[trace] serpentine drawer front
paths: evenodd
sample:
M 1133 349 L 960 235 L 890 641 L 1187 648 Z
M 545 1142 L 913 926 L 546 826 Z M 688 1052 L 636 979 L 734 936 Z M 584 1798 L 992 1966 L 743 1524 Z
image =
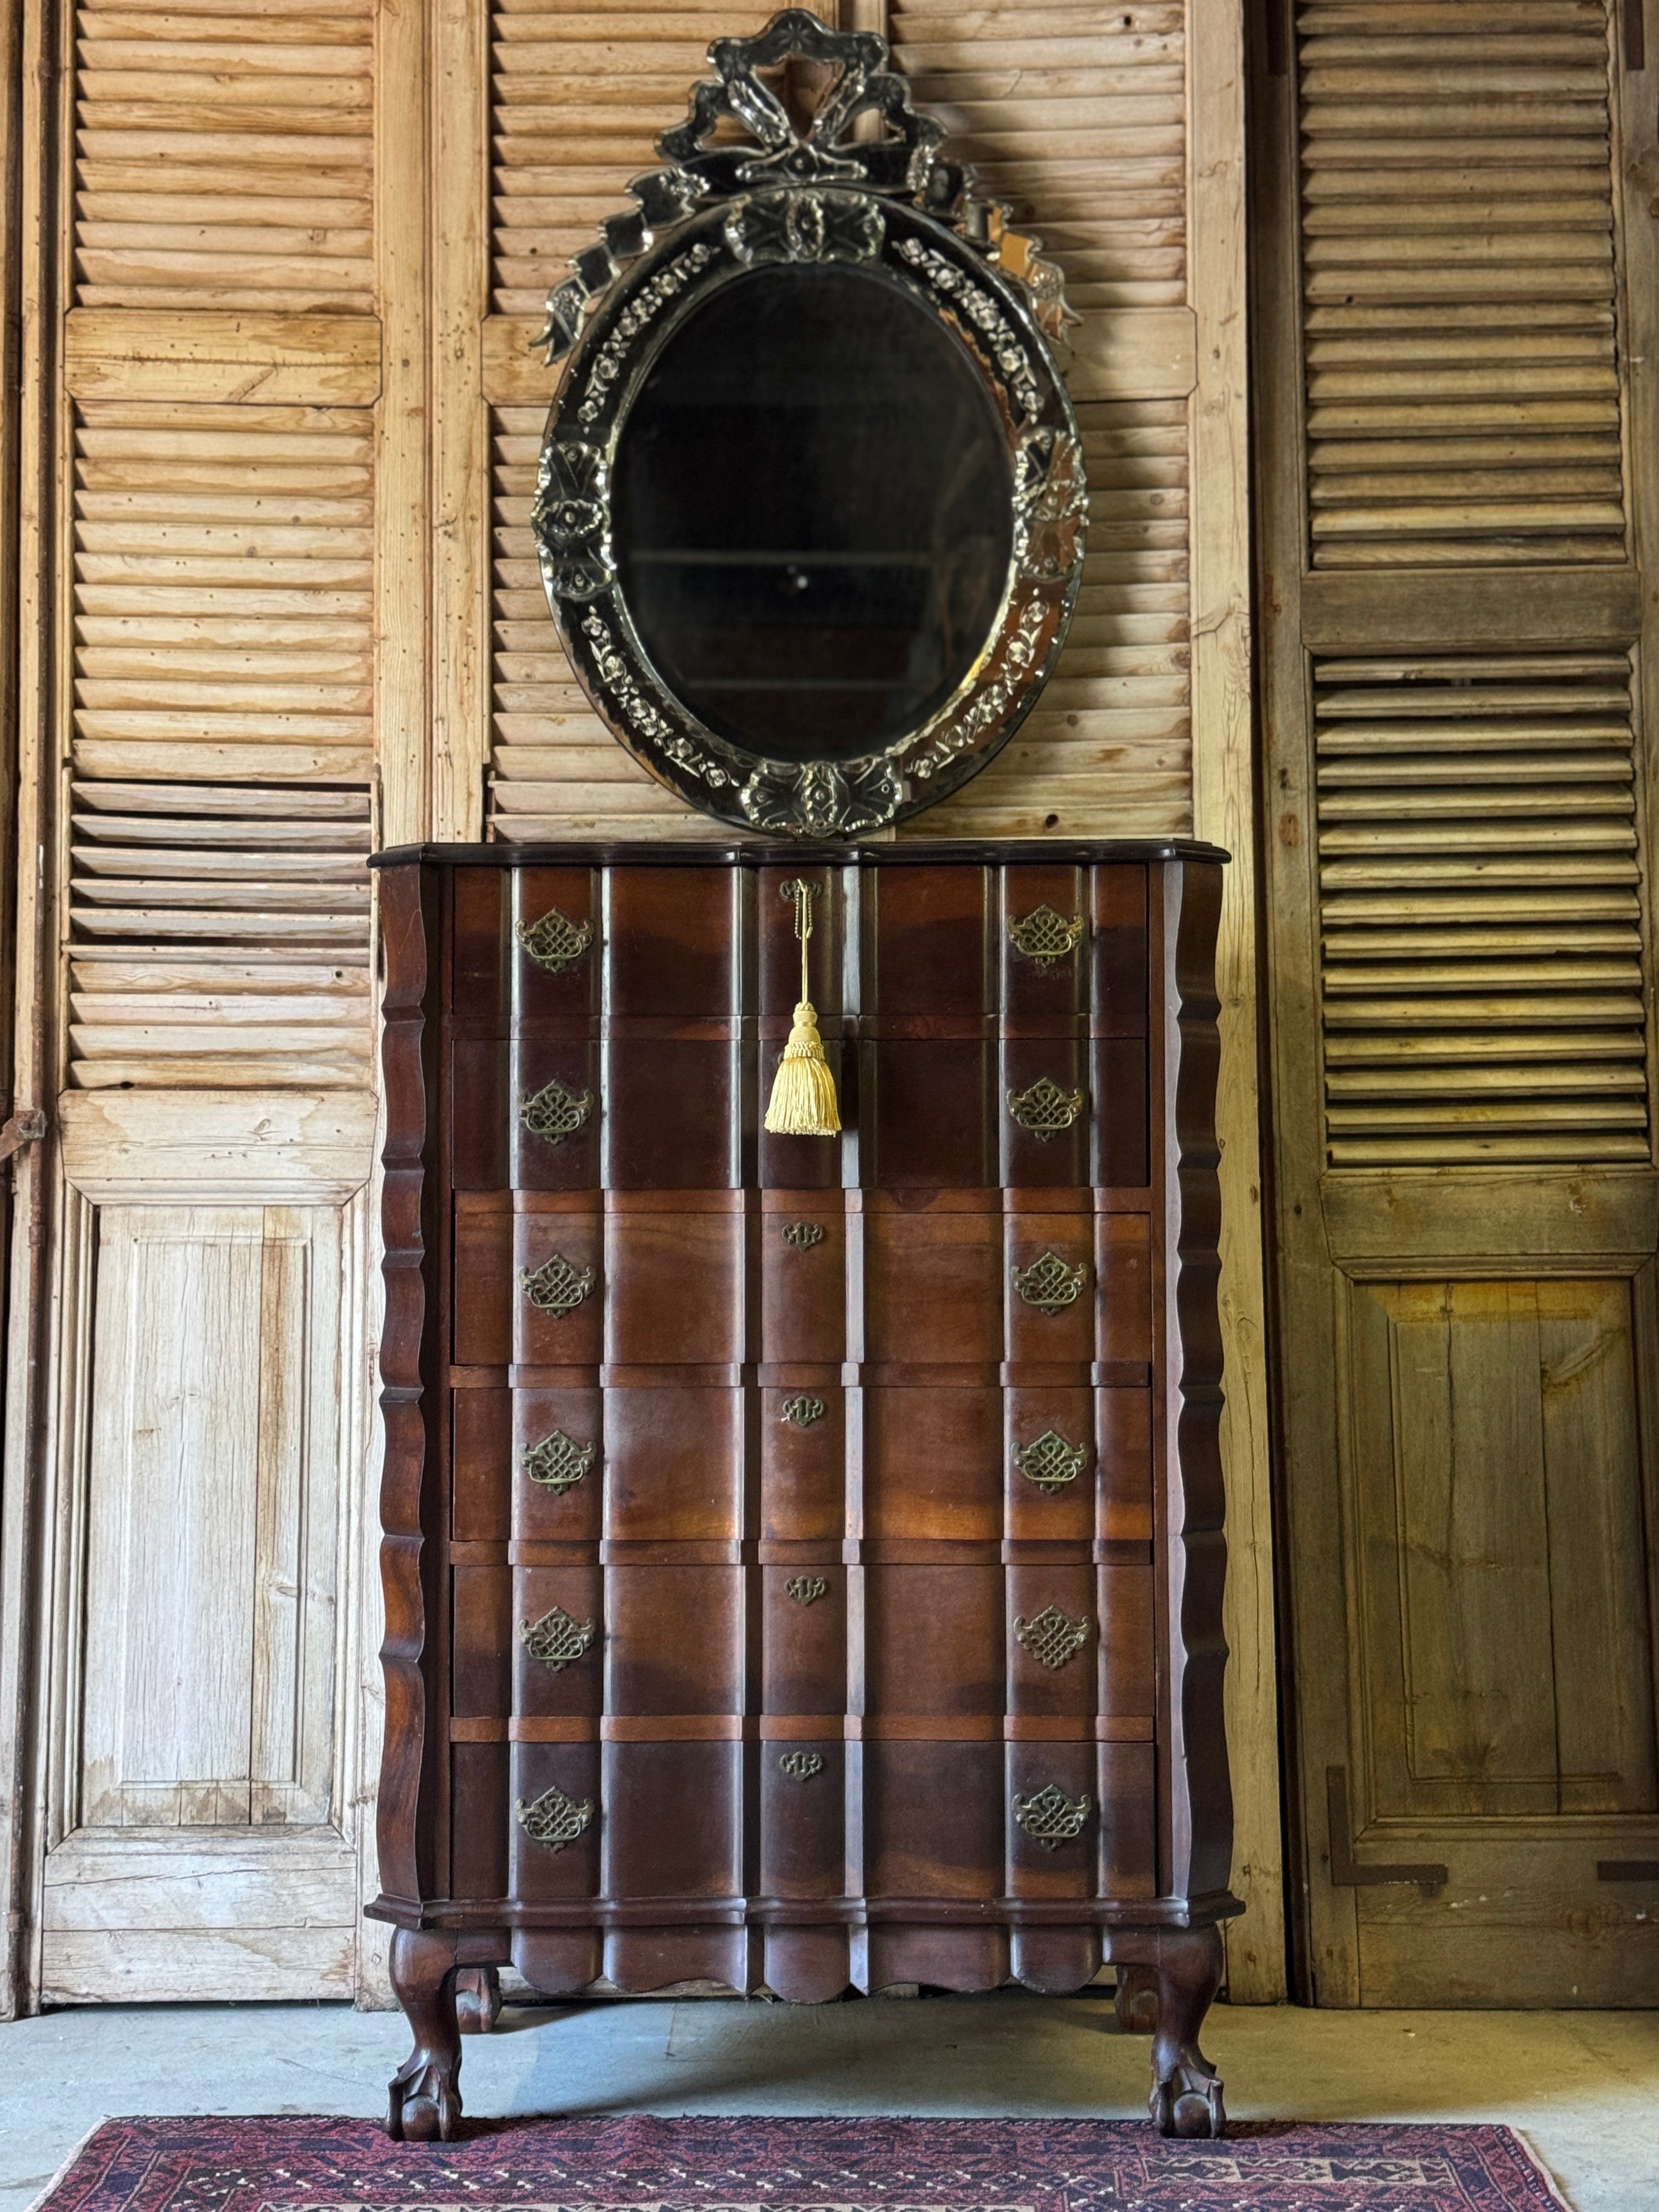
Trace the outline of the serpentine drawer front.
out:
M 1152 2112 L 1168 2131 L 1219 2132 L 1221 2091 L 1195 2045 L 1229 1912 L 1230 1808 L 1223 1733 L 1213 958 L 1223 856 L 1194 844 L 913 844 L 851 848 L 674 845 L 413 848 L 378 860 L 386 965 L 386 1748 L 377 1916 L 397 1925 L 392 1967 L 417 2043 L 393 2088 L 393 2131 L 448 2135 L 458 2116 L 456 2018 L 491 2002 L 488 1969 L 510 1960 L 538 1991 L 650 1990 L 696 1978 L 807 2002 L 903 1983 L 1072 1990 L 1115 1960 L 1125 2015 L 1158 1998 Z M 769 1135 L 764 1107 L 800 986 L 795 881 L 815 891 L 811 983 L 845 1127 L 837 1138 Z

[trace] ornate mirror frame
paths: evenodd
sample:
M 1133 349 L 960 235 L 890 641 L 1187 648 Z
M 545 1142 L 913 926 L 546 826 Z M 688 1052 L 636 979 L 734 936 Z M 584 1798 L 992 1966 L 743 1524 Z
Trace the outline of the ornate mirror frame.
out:
M 566 653 L 597 713 L 641 764 L 699 809 L 748 830 L 813 836 L 854 835 L 896 822 L 945 797 L 987 764 L 1031 709 L 1062 647 L 1082 574 L 1087 492 L 1077 422 L 1047 338 L 1067 320 L 1058 271 L 975 190 L 972 170 L 941 159 L 942 126 L 913 110 L 906 82 L 887 69 L 887 42 L 873 33 L 836 33 L 805 9 L 787 9 L 755 38 L 720 40 L 708 51 L 717 77 L 694 86 L 688 120 L 658 142 L 667 166 L 629 184 L 638 212 L 613 216 L 550 298 L 546 359 L 568 358 L 547 425 L 532 519 L 544 582 Z M 800 763 L 767 757 L 711 731 L 673 694 L 645 652 L 623 591 L 612 540 L 610 496 L 617 446 L 630 405 L 665 343 L 711 290 L 768 263 L 878 267 L 939 319 L 988 383 L 1007 437 L 1014 489 L 1012 548 L 1000 613 L 988 645 L 951 696 L 923 722 L 863 758 Z M 822 65 L 830 79 L 804 136 L 763 74 L 793 63 Z

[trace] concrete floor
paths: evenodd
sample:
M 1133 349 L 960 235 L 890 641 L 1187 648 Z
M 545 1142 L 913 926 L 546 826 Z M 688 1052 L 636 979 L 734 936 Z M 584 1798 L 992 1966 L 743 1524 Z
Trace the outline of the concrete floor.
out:
M 1002 1993 L 978 1998 L 879 1999 L 811 2008 L 706 1999 L 508 2008 L 495 2034 L 466 2043 L 462 2086 L 470 2116 L 641 2112 L 713 2114 L 1144 2117 L 1147 2044 L 1117 2033 L 1109 1996 L 1055 2000 Z M 1205 2048 L 1226 2080 L 1229 2112 L 1238 2118 L 1502 2120 L 1525 2131 L 1579 2212 L 1659 2212 L 1659 2013 L 1344 2013 L 1222 2007 L 1212 2013 Z M 87 2008 L 0 2026 L 0 2212 L 26 2212 L 80 2139 L 104 2115 L 205 2112 L 380 2115 L 384 2083 L 408 2047 L 401 2017 L 331 2006 Z

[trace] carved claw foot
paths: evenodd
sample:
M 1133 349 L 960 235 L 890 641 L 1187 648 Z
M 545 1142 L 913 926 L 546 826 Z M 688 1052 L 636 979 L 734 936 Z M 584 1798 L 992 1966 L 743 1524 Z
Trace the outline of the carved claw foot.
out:
M 1226 2125 L 1222 2083 L 1200 2049 L 1198 2039 L 1209 2006 L 1219 1986 L 1224 1955 L 1218 1930 L 1213 1925 L 1158 1934 L 1152 1958 L 1157 1984 L 1157 2017 L 1153 2039 L 1150 2112 L 1161 2135 L 1186 2139 L 1218 2139 Z
M 1226 2122 L 1222 2082 L 1194 2046 L 1189 2059 L 1184 2059 L 1166 2079 L 1154 2081 L 1149 2098 L 1149 2110 L 1161 2136 L 1185 2139 L 1220 2139 L 1225 2133 Z
M 392 1984 L 415 2037 L 415 2050 L 389 2085 L 387 2132 L 393 2140 L 415 2142 L 452 2141 L 459 2127 L 462 2110 L 458 2082 L 461 2048 L 456 2005 L 456 1938 L 435 1931 L 399 1929 L 394 1937 L 389 1963 Z
M 461 2118 L 461 2103 L 456 2083 L 456 2069 L 418 2047 L 390 2083 L 387 2133 L 393 2141 L 419 2142 L 453 2141 Z

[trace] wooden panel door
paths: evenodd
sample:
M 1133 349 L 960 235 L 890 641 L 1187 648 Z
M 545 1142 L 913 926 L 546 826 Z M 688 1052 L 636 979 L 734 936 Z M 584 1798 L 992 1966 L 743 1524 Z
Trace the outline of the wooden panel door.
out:
M 1294 13 L 1274 0 L 1255 58 L 1263 722 L 1285 1535 L 1293 1631 L 1303 1993 L 1343 2005 L 1631 2005 L 1659 2002 L 1659 1776 L 1655 1735 L 1654 1251 L 1650 962 L 1655 651 L 1643 612 L 1659 501 L 1653 437 L 1654 245 L 1648 188 L 1624 190 L 1656 160 L 1640 9 L 1591 0 L 1515 0 L 1483 10 L 1321 0 Z
M 28 0 L 23 14 L 30 290 L 24 307 L 25 441 L 19 775 L 28 866 L 17 886 L 27 1095 L 52 1133 L 17 1170 L 28 1228 L 13 1271 L 1 1677 L 40 1685 L 20 1729 L 0 1730 L 1 1793 L 29 1813 L 0 1834 L 19 1914 L 0 1968 L 0 2008 L 116 1998 L 347 1997 L 358 1991 L 361 1620 L 354 1599 L 367 1440 L 368 1203 L 374 1116 L 368 850 L 376 836 L 375 727 L 389 726 L 398 659 L 384 647 L 389 558 L 375 197 L 396 170 L 374 128 L 398 50 L 365 0 L 128 9 Z M 399 512 L 399 545 L 422 534 Z

